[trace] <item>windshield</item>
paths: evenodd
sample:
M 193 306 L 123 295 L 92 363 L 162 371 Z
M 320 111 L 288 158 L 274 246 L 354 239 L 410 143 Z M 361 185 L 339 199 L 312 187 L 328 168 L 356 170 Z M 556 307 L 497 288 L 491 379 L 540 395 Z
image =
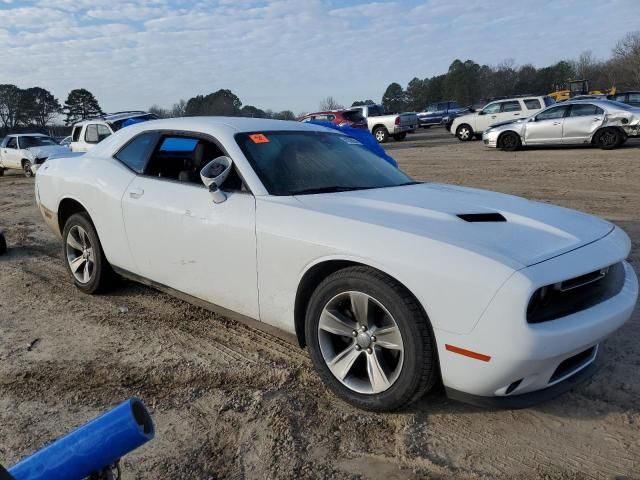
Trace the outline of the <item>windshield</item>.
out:
M 354 138 L 337 133 L 327 132 L 277 131 L 278 132 L 248 133 L 236 134 L 235 139 L 267 190 L 272 195 L 293 195 L 391 187 L 415 183 L 410 177 L 368 149 Z
M 58 145 L 52 138 L 44 136 L 23 136 L 19 138 L 20 147 L 24 149 L 34 147 L 43 146 Z

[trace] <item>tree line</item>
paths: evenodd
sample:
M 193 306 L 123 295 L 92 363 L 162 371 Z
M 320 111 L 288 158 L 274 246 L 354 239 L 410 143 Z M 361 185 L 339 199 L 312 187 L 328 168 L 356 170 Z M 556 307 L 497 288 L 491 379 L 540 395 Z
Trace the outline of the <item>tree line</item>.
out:
M 510 96 L 521 94 L 544 95 L 565 87 L 568 79 L 587 79 L 592 90 L 606 90 L 614 86 L 620 91 L 640 89 L 640 31 L 629 33 L 620 40 L 613 49 L 609 59 L 604 60 L 596 59 L 590 51 L 585 52 L 574 60 L 562 60 L 553 65 L 541 68 L 537 68 L 531 64 L 516 66 L 513 60 L 506 60 L 495 66 L 481 65 L 472 60 L 454 60 L 449 67 L 447 73 L 422 79 L 414 77 L 404 89 L 399 83 L 391 83 L 384 92 L 381 102 L 388 112 L 422 111 L 428 103 L 446 100 L 454 100 L 463 105 L 479 105 L 491 98 Z M 375 103 L 369 99 L 352 102 L 352 106 Z
M 217 91 L 206 95 L 198 95 L 189 99 L 188 101 L 182 100 L 174 104 L 172 108 L 165 109 L 155 104 L 149 108 L 149 112 L 156 114 L 161 118 L 165 118 L 187 116 L 228 116 L 241 117 L 270 118 L 284 120 L 295 120 L 296 116 L 292 111 L 286 110 L 275 112 L 269 109 L 263 110 L 252 105 L 243 105 L 238 96 L 228 89 L 221 89 Z

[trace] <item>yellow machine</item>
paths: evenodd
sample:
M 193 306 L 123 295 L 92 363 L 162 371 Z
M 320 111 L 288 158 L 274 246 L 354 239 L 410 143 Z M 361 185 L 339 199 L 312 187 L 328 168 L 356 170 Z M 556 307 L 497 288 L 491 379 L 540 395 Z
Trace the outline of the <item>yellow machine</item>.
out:
M 612 87 L 607 90 L 589 90 L 589 81 L 584 79 L 582 80 L 568 80 L 566 83 L 567 88 L 562 89 L 558 88 L 554 92 L 547 94 L 558 102 L 565 101 L 579 95 L 612 95 L 616 93 L 616 88 Z

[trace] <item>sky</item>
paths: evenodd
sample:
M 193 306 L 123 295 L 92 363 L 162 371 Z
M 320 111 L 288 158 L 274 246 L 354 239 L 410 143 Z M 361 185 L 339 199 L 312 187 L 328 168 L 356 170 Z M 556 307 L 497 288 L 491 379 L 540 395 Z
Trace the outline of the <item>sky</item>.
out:
M 298 113 L 316 110 L 321 100 L 330 95 L 346 106 L 355 100 L 372 99 L 379 102 L 386 87 L 393 81 L 405 86 L 414 77 L 424 78 L 444 73 L 455 58 L 493 65 L 512 58 L 517 65 L 532 63 L 539 68 L 590 50 L 598 58 L 607 58 L 616 42 L 629 31 L 640 30 L 640 0 L 399 0 L 392 1 L 348 0 L 79 0 L 0 0 L 0 83 L 11 83 L 23 88 L 38 86 L 50 89 L 62 104 L 71 88 L 86 88 L 95 94 L 104 110 L 146 109 L 154 103 L 167 108 L 180 99 L 228 88 L 238 95 L 243 104 L 276 111 L 288 109 Z

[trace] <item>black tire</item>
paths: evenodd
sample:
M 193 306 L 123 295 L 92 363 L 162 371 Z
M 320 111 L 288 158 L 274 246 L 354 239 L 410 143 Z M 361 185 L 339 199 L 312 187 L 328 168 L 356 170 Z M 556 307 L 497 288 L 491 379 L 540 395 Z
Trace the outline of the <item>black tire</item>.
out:
M 33 173 L 31 170 L 32 165 L 30 161 L 28 160 L 23 160 L 22 164 L 25 177 L 29 178 L 33 177 Z
M 466 124 L 461 124 L 463 125 L 458 126 L 456 130 L 456 137 L 461 141 L 469 141 L 473 139 L 474 134 L 473 130 L 470 125 Z
M 393 135 L 394 140 L 397 141 L 401 141 L 405 139 L 407 135 L 406 131 L 401 133 Z
M 614 128 L 606 128 L 598 132 L 595 138 L 595 145 L 604 150 L 611 150 L 616 148 L 620 146 L 624 141 L 624 137 L 618 129 Z
M 101 244 L 94 226 L 88 214 L 83 212 L 72 215 L 66 222 L 63 232 L 63 257 L 65 265 L 69 274 L 77 288 L 86 293 L 91 294 L 103 292 L 108 290 L 113 286 L 116 276 L 105 256 Z M 93 266 L 90 273 L 90 279 L 86 282 L 82 282 L 78 280 L 72 271 L 68 258 L 70 251 L 68 244 L 68 239 L 70 231 L 75 227 L 80 227 L 85 231 L 88 236 L 89 242 L 93 250 Z
M 434 384 L 439 374 L 439 369 L 433 333 L 428 319 L 412 294 L 391 278 L 376 270 L 366 267 L 350 267 L 334 273 L 321 282 L 312 295 L 307 309 L 305 323 L 307 341 L 312 362 L 323 381 L 337 396 L 356 407 L 373 411 L 389 411 L 401 408 L 423 396 Z M 361 292 L 371 297 L 384 306 L 392 316 L 401 334 L 404 354 L 401 366 L 395 379 L 387 389 L 377 393 L 359 393 L 347 386 L 335 376 L 329 368 L 321 350 L 319 331 L 320 316 L 330 301 L 347 292 Z M 362 354 L 369 355 L 369 348 L 366 353 L 363 349 Z M 363 357 L 365 364 L 369 357 Z M 352 365 L 357 365 L 358 359 Z
M 499 137 L 498 142 L 498 146 L 501 150 L 506 151 L 514 151 L 518 150 L 521 146 L 521 140 L 519 136 L 514 132 L 509 131 L 504 133 Z
M 0 177 L 4 175 L 4 173 L 5 169 L 4 168 L 0 168 Z
M 0 231 L 0 255 L 7 253 L 7 244 L 6 239 L 4 235 L 4 232 Z
M 378 126 L 380 127 L 376 127 L 373 131 L 373 134 L 376 139 L 379 143 L 384 143 L 388 142 L 389 134 L 387 130 L 384 126 Z
M 424 130 L 425 129 L 427 129 L 431 128 L 431 125 L 423 125 Z

